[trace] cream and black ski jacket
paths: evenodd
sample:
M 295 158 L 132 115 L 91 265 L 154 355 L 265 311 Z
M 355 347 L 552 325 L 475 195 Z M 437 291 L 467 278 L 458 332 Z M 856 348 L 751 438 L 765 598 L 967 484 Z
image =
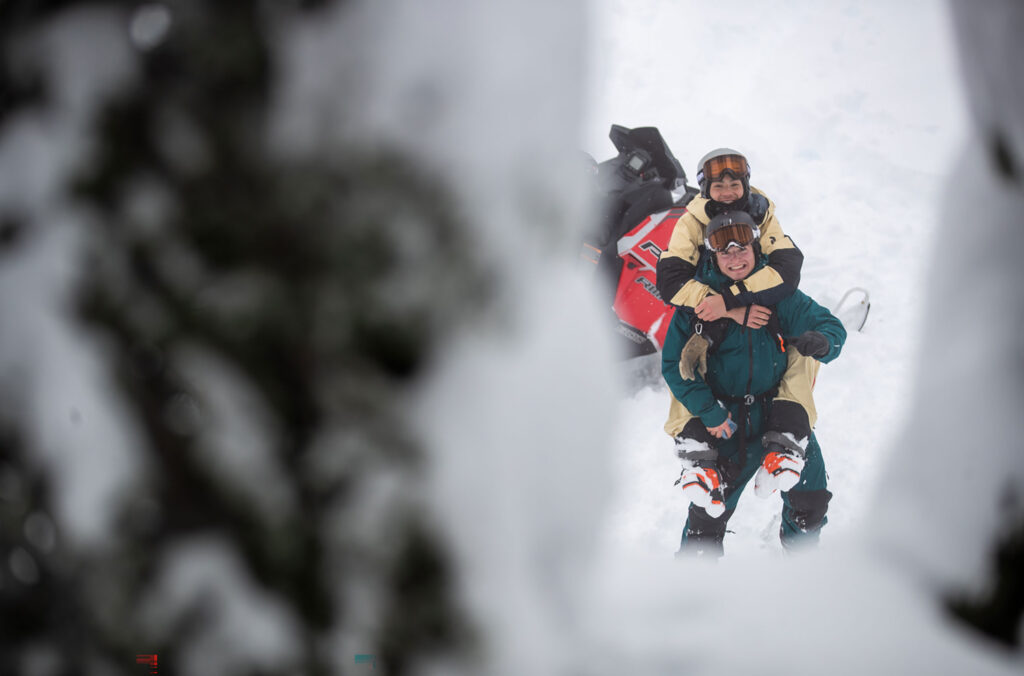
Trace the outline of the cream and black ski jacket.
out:
M 741 282 L 731 284 L 721 290 L 727 310 L 755 303 L 767 306 L 774 305 L 798 288 L 803 255 L 788 236 L 784 234 L 775 216 L 775 204 L 755 188 L 751 187 L 748 211 L 760 227 L 760 247 L 769 264 Z M 656 286 L 663 300 L 673 305 L 694 308 L 710 293 L 716 293 L 709 286 L 694 280 L 701 253 L 704 249 L 705 230 L 710 218 L 706 212 L 708 199 L 698 195 L 688 205 L 676 224 L 667 250 L 661 254 L 656 271 Z

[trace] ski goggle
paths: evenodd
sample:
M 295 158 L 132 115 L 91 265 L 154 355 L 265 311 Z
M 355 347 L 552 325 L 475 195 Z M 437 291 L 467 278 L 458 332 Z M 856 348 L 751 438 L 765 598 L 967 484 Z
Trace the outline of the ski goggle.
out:
M 702 176 L 708 183 L 720 180 L 726 173 L 730 173 L 736 178 L 743 178 L 749 175 L 749 166 L 745 158 L 739 155 L 725 155 L 712 158 L 705 162 L 702 168 Z
M 754 242 L 756 235 L 754 230 L 749 225 L 742 223 L 733 223 L 718 228 L 708 235 L 705 241 L 707 248 L 717 253 L 721 253 L 734 246 L 743 248 L 750 245 Z

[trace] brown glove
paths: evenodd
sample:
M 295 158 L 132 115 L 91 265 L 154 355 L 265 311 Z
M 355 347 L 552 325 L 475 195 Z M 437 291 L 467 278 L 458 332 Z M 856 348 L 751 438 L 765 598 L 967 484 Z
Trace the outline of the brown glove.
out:
M 679 371 L 684 380 L 696 380 L 695 372 L 702 376 L 707 372 L 707 355 L 709 344 L 708 340 L 701 334 L 693 334 L 686 343 L 681 353 Z

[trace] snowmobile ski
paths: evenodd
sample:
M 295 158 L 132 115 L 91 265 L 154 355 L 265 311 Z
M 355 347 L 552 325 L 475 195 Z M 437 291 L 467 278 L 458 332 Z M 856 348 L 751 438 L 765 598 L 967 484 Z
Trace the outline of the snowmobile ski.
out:
M 833 313 L 844 325 L 848 330 L 862 331 L 867 319 L 871 306 L 869 292 L 861 287 L 852 287 L 842 296 Z M 861 296 L 859 301 L 847 305 L 847 301 L 857 296 Z

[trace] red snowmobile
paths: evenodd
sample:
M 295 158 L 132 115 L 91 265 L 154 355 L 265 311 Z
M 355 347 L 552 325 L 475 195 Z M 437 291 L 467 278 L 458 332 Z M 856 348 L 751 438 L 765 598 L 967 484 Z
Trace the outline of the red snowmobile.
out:
M 699 191 L 687 184 L 685 172 L 655 127 L 630 128 L 612 124 L 609 136 L 619 154 L 600 163 L 588 156 L 596 203 L 600 205 L 595 231 L 584 241 L 582 256 L 595 266 L 610 298 L 615 330 L 622 337 L 619 355 L 626 360 L 655 353 L 661 350 L 674 309 L 661 298 L 655 285 L 656 265 L 661 252 L 667 249 L 674 227 L 685 212 L 686 206 Z M 867 289 L 855 287 L 847 291 L 833 311 L 850 330 L 862 331 L 871 305 Z
M 613 124 L 609 136 L 618 153 L 615 157 L 599 163 L 589 157 L 596 198 L 600 205 L 598 227 L 584 242 L 582 257 L 595 265 L 613 300 L 611 305 L 617 332 L 623 338 L 620 354 L 624 360 L 655 353 L 661 349 L 674 309 L 661 298 L 655 286 L 656 265 L 661 252 L 667 248 L 674 226 L 698 190 L 687 185 L 685 172 L 655 127 L 629 128 Z

